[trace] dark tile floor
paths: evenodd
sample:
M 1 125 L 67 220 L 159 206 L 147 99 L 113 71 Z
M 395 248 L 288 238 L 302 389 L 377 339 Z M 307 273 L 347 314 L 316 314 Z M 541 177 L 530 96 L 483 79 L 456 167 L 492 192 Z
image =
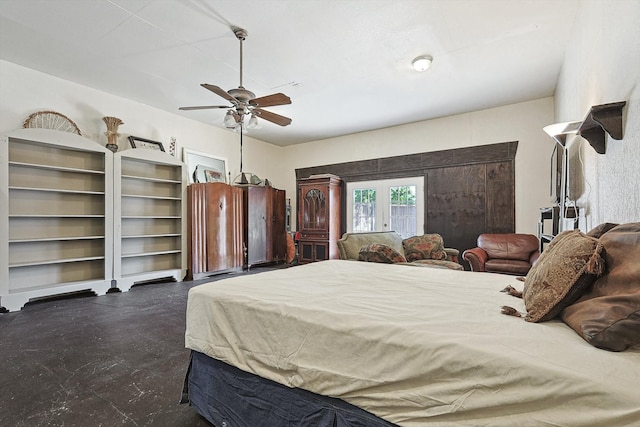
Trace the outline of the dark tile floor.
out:
M 63 426 L 211 426 L 188 405 L 179 405 L 184 377 L 189 359 L 189 351 L 184 347 L 185 313 L 188 290 L 195 285 L 230 276 L 222 275 L 194 282 L 163 283 L 134 286 L 129 292 L 116 292 L 101 296 L 86 295 L 29 303 L 20 312 L 0 313 L 0 425 L 10 427 Z M 270 268 L 252 268 L 251 273 L 258 273 Z

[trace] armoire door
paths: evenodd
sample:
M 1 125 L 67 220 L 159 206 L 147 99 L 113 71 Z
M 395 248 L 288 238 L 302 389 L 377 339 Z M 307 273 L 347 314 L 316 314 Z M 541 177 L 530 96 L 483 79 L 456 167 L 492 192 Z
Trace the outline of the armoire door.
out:
M 188 190 L 188 207 L 189 263 L 188 279 L 198 279 L 214 273 L 241 270 L 244 264 L 243 213 L 243 193 L 241 189 L 222 183 L 198 183 L 189 185 Z
M 241 244 L 242 226 L 240 212 L 242 212 L 242 193 L 235 188 L 223 183 L 207 183 L 208 195 L 207 221 L 208 225 L 207 240 L 207 271 L 215 271 L 242 268 L 243 249 Z
M 272 214 L 272 228 L 271 232 L 273 244 L 273 252 L 272 257 L 273 261 L 282 261 L 286 259 L 287 252 L 286 225 L 286 193 L 284 190 L 272 189 L 273 193 L 272 198 L 273 205 Z
M 269 235 L 271 218 L 272 205 L 269 201 L 267 187 L 246 187 L 246 193 L 247 201 L 246 208 L 247 228 L 246 232 L 247 256 L 247 262 L 248 266 L 255 264 L 271 262 L 272 251 L 270 245 L 271 241 Z

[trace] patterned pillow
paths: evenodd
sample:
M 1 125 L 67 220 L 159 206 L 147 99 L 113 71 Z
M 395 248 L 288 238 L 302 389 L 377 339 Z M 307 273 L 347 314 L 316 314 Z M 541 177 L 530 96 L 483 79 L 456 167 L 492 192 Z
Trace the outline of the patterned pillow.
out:
M 363 245 L 360 249 L 358 261 L 361 261 L 383 263 L 391 264 L 396 263 L 406 262 L 405 257 L 397 251 L 391 247 L 383 244 L 376 244 Z
M 447 254 L 444 249 L 443 239 L 441 235 L 434 233 L 411 237 L 403 240 L 402 242 L 406 258 L 408 262 L 426 259 L 431 259 L 442 260 L 447 258 Z
M 601 257 L 603 246 L 597 239 L 587 236 L 578 230 L 564 231 L 555 237 L 526 276 L 523 293 L 523 297 L 527 313 L 525 320 L 532 322 L 540 322 L 552 319 L 556 316 L 565 308 L 576 301 L 604 270 L 604 261 Z

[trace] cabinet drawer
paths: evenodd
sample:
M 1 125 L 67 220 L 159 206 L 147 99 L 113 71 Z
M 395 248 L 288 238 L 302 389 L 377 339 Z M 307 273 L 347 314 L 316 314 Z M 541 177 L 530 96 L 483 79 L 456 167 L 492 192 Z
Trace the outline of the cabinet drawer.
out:
M 301 237 L 305 239 L 325 240 L 329 239 L 328 238 L 328 234 L 326 233 L 319 233 L 321 234 L 315 233 L 307 233 L 303 232 L 302 234 L 301 232 Z

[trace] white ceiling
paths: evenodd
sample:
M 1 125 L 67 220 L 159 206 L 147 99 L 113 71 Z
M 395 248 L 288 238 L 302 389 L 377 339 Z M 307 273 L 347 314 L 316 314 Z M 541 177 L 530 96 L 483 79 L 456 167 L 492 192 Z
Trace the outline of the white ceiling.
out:
M 259 97 L 280 91 L 290 96 L 293 104 L 266 109 L 293 119 L 291 126 L 282 127 L 263 121 L 262 129 L 249 131 L 252 137 L 283 146 L 552 96 L 579 0 L 90 0 L 0 0 L 0 58 L 5 60 L 187 117 L 221 127 L 225 110 L 177 111 L 180 106 L 226 104 L 225 100 L 199 86 L 207 82 L 228 90 L 239 85 L 239 42 L 229 27 L 238 26 L 249 31 L 244 46 L 244 86 Z M 422 74 L 409 66 L 413 58 L 426 53 L 434 57 L 432 68 Z

